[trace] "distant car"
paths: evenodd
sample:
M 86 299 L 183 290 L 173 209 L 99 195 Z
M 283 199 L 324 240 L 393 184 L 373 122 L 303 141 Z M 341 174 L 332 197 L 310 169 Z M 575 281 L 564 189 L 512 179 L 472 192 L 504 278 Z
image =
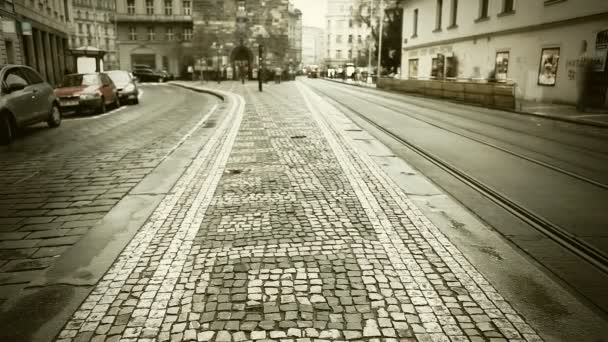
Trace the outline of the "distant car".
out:
M 66 75 L 60 85 L 55 89 L 55 93 L 59 99 L 60 106 L 63 111 L 75 110 L 79 112 L 92 110 L 97 113 L 105 113 L 109 104 L 117 108 L 120 107 L 120 100 L 117 88 L 109 76 L 105 73 L 87 73 L 85 74 L 74 74 Z
M 172 74 L 166 70 L 160 70 L 157 72 L 164 74 L 166 78 L 164 79 L 167 81 L 172 80 L 174 79 L 174 75 Z
M 114 70 L 106 72 L 112 80 L 117 88 L 117 89 L 121 103 L 125 103 L 138 104 L 139 102 L 138 98 L 139 90 L 137 86 L 135 77 L 127 71 L 121 70 Z
M 0 145 L 8 145 L 14 140 L 18 129 L 27 125 L 41 122 L 45 122 L 51 127 L 58 127 L 61 123 L 62 118 L 58 101 L 51 86 L 46 82 L 42 78 L 35 70 L 29 67 L 21 65 L 5 65 L 0 67 L 0 78 L 1 82 L 0 97 Z
M 164 72 L 160 72 L 149 68 L 139 68 L 133 70 L 132 74 L 136 77 L 142 82 L 157 82 L 161 83 L 167 81 L 168 77 Z

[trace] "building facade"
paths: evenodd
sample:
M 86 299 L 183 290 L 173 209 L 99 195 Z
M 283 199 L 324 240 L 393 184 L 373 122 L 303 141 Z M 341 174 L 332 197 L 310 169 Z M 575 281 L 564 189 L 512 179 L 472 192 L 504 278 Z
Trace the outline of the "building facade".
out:
M 69 11 L 70 5 L 69 1 L 15 0 L 10 1 L 3 1 L 0 7 L 0 15 L 2 22 L 1 34 L 3 39 L 0 50 L 0 57 L 4 63 L 24 64 L 35 68 L 49 83 L 54 84 L 60 82 L 66 69 L 70 67 L 69 59 L 67 55 L 68 47 L 68 38 L 70 18 Z
M 193 35 L 193 0 L 125 0 L 116 2 L 116 13 L 115 20 L 117 32 L 118 60 L 121 69 L 132 70 L 136 65 L 145 66 L 155 69 L 164 69 L 175 75 L 181 75 L 187 67 L 186 52 L 190 49 Z
M 266 67 L 295 68 L 301 59 L 301 12 L 293 7 L 290 1 L 284 0 L 194 0 L 193 16 L 194 20 L 194 39 L 192 53 L 194 59 L 210 68 L 232 70 L 232 77 L 237 77 L 239 70 L 246 70 L 251 77 L 252 70 L 258 69 L 258 58 L 259 46 L 263 45 L 263 55 Z
M 325 56 L 325 32 L 322 28 L 311 26 L 304 26 L 302 29 L 302 64 L 306 67 L 313 65 L 321 66 L 324 62 Z
M 353 12 L 354 0 L 328 0 L 327 4 L 326 25 L 326 45 L 327 49 L 325 63 L 329 67 L 340 67 L 347 63 L 355 63 L 362 56 L 367 54 L 369 48 L 370 38 L 370 28 L 365 23 L 353 19 Z
M 70 39 L 70 49 L 79 49 L 91 47 L 105 51 L 103 59 L 103 69 L 107 70 L 119 68 L 116 43 L 116 28 L 114 18 L 116 13 L 115 0 L 72 0 L 72 33 Z
M 299 69 L 302 59 L 302 12 L 296 8 L 290 3 L 288 8 L 289 14 L 289 25 L 288 29 L 289 53 L 288 59 L 291 65 Z
M 585 94 L 582 90 L 590 79 L 595 79 L 594 84 L 605 84 L 607 70 L 608 32 L 608 2 L 589 0 L 559 0 L 531 1 L 516 0 L 476 1 L 437 0 L 413 0 L 404 2 L 402 73 L 401 78 L 466 80 L 484 82 L 493 81 L 514 83 L 516 98 L 522 100 L 575 104 L 585 96 L 591 96 L 597 102 L 606 103 L 606 88 L 594 87 L 594 95 Z

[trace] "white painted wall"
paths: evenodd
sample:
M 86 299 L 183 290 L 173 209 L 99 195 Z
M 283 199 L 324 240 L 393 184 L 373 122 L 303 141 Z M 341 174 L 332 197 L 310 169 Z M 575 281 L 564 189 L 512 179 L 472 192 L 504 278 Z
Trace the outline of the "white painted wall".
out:
M 441 31 L 434 32 L 436 23 L 436 0 L 413 0 L 406 3 L 404 10 L 404 37 L 408 42 L 403 44 L 402 67 L 402 79 L 410 78 L 408 65 L 411 58 L 419 59 L 418 78 L 430 78 L 432 58 L 438 53 L 453 54 L 458 61 L 458 79 L 486 79 L 495 68 L 496 52 L 509 50 L 510 58 L 507 78 L 516 84 L 517 98 L 536 101 L 569 103 L 574 104 L 578 101 L 577 80 L 581 71 L 572 63 L 584 56 L 591 57 L 595 52 L 596 33 L 608 29 L 608 21 L 604 18 L 589 18 L 579 23 L 566 23 L 541 29 L 535 25 L 588 15 L 595 13 L 608 12 L 608 1 L 580 0 L 569 0 L 546 6 L 542 0 L 529 1 L 515 0 L 515 14 L 504 16 L 498 16 L 502 8 L 502 0 L 490 0 L 489 19 L 475 23 L 479 13 L 477 0 L 460 0 L 457 21 L 458 28 L 447 29 L 450 23 L 451 0 L 444 0 L 442 26 Z M 560 55 L 555 86 L 542 86 L 537 84 L 542 48 L 560 47 Z M 412 12 L 417 8 L 419 13 L 417 38 L 412 38 Z M 509 33 L 503 31 L 525 27 L 524 31 Z M 588 46 L 586 52 L 581 52 L 584 40 Z

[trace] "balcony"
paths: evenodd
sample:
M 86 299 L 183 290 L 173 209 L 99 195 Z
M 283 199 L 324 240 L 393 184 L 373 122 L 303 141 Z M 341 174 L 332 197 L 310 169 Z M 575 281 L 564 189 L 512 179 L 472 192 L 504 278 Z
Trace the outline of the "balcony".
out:
M 156 14 L 152 15 L 144 14 L 136 14 L 132 15 L 128 14 L 116 14 L 116 21 L 120 23 L 150 22 L 159 23 L 177 23 L 175 22 L 192 23 L 192 15 L 172 15 Z

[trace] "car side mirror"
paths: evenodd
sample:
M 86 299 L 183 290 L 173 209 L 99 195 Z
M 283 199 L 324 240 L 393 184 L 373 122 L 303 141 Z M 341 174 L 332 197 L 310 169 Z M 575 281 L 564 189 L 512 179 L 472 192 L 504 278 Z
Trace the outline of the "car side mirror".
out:
M 134 82 L 139 82 L 139 78 L 134 76 L 133 79 Z
M 26 85 L 18 83 L 12 83 L 14 84 L 9 84 L 5 89 L 6 93 L 10 93 L 9 94 L 17 91 L 22 90 L 26 87 Z

